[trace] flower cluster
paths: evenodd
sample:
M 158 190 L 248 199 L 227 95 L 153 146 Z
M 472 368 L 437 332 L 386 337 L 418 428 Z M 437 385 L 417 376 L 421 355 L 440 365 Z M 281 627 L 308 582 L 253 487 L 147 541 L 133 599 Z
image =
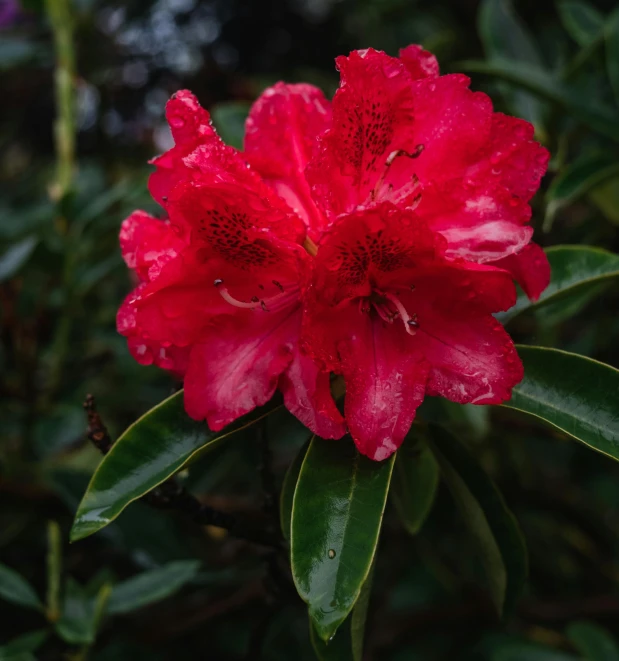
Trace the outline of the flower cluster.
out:
M 493 404 L 504 402 L 524 374 L 512 340 L 492 315 L 515 304 L 515 279 L 534 300 L 549 282 L 549 266 L 542 250 L 531 241 L 530 202 L 547 167 L 548 152 L 533 140 L 533 127 L 525 121 L 494 112 L 488 96 L 470 91 L 467 76 L 440 75 L 435 57 L 414 44 L 401 51 L 398 59 L 368 48 L 337 59 L 341 82 L 331 104 L 313 85 L 277 83 L 256 100 L 247 121 L 243 153 L 225 145 L 214 131 L 208 114 L 188 91 L 177 92 L 165 108 L 176 146 L 152 162 L 155 168 L 148 189 L 166 212 L 162 221 L 138 210 L 123 222 L 120 238 L 125 261 L 141 281 L 119 309 L 118 326 L 137 362 L 163 367 L 184 378 L 187 414 L 217 430 L 270 399 L 278 389 L 287 408 L 314 432 L 325 438 L 338 438 L 349 431 L 362 454 L 381 461 L 401 444 L 425 395 L 439 395 L 460 403 Z M 336 406 L 330 388 L 332 374 L 343 376 L 346 388 L 343 417 Z

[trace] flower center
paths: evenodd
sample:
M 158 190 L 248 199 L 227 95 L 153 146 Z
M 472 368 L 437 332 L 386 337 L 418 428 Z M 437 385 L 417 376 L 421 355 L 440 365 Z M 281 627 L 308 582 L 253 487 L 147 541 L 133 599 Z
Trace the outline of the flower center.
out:
M 413 152 L 408 152 L 401 149 L 396 150 L 390 153 L 385 162 L 383 171 L 381 174 L 374 187 L 370 192 L 369 197 L 365 204 L 383 201 L 389 201 L 395 204 L 407 200 L 409 208 L 416 208 L 421 200 L 421 195 L 418 176 L 413 173 L 409 181 L 403 183 L 396 192 L 392 183 L 387 183 L 386 179 L 390 169 L 395 160 L 399 157 L 405 156 L 411 159 L 415 159 L 420 156 L 424 149 L 424 144 L 418 144 Z
M 406 331 L 409 335 L 414 336 L 419 325 L 416 313 L 410 314 L 398 296 L 392 292 L 376 290 L 373 290 L 370 296 L 365 298 L 360 299 L 359 306 L 360 313 L 371 313 L 373 309 L 383 321 L 392 324 L 396 319 L 400 319 L 403 323 Z
M 279 292 L 265 297 L 265 289 L 264 285 L 258 283 L 258 289 L 261 295 L 253 295 L 249 301 L 242 301 L 232 296 L 224 283 L 222 279 L 215 279 L 214 285 L 223 299 L 232 306 L 243 309 L 248 309 L 253 310 L 260 309 L 265 312 L 276 312 L 291 305 L 297 301 L 299 296 L 299 290 L 298 285 L 294 284 L 285 287 L 277 281 L 273 279 L 272 283 Z

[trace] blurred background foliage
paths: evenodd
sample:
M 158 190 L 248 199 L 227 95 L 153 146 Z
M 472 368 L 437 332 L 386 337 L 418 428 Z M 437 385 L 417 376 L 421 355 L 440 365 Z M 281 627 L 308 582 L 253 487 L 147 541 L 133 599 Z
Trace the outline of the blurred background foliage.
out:
M 471 73 L 474 87 L 490 93 L 497 109 L 532 120 L 538 138 L 552 151 L 551 167 L 533 204 L 536 240 L 546 246 L 562 243 L 588 244 L 619 252 L 619 9 L 612 0 L 543 2 L 531 0 L 277 0 L 73 0 L 71 18 L 76 54 L 76 118 L 78 167 L 72 195 L 56 204 L 54 124 L 54 44 L 47 13 L 39 0 L 0 0 L 0 335 L 0 659 L 84 659 L 126 661 L 181 659 L 313 659 L 305 610 L 272 552 L 181 517 L 136 503 L 100 534 L 71 546 L 66 541 L 73 513 L 100 456 L 85 440 L 85 394 L 94 393 L 112 436 L 178 387 L 166 373 L 136 365 L 115 329 L 115 311 L 131 285 L 117 245 L 119 223 L 134 207 L 158 212 L 146 190 L 147 160 L 172 144 L 163 114 L 165 100 L 178 88 L 191 88 L 210 111 L 224 139 L 240 147 L 247 107 L 265 86 L 279 80 L 313 82 L 332 95 L 337 83 L 333 57 L 368 45 L 392 53 L 414 41 L 437 54 L 443 70 Z M 499 623 L 478 583 L 476 557 L 444 486 L 422 532 L 412 537 L 399 525 L 393 503 L 387 511 L 369 609 L 365 658 L 390 661 L 444 660 L 515 661 L 619 660 L 619 509 L 619 468 L 614 462 L 507 410 L 463 407 L 430 401 L 424 414 L 431 419 L 437 406 L 496 481 L 523 528 L 530 552 L 530 581 L 513 617 Z M 619 366 L 617 290 L 606 286 L 518 317 L 509 327 L 516 340 L 567 349 Z M 253 438 L 243 436 L 192 465 L 184 477 L 192 491 L 203 503 L 260 520 L 264 496 L 256 465 L 261 461 Z M 279 483 L 302 441 L 293 429 L 273 451 L 273 470 Z

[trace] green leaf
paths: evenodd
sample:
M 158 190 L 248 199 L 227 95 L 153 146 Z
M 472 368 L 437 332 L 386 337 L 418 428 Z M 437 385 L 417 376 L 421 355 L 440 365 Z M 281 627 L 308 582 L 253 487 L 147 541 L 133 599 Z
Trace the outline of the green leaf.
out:
M 299 594 L 308 605 L 309 613 L 318 634 L 325 641 L 331 638 L 352 609 L 368 576 L 376 549 L 395 456 L 381 462 L 375 462 L 359 454 L 349 436 L 337 441 L 314 438 L 311 442 L 301 468 L 293 500 L 291 534 L 291 560 L 293 577 Z
M 216 105 L 211 109 L 211 117 L 217 131 L 224 142 L 239 149 L 243 149 L 243 144 L 245 129 L 245 121 L 249 112 L 250 104 L 243 102 L 224 102 Z
M 513 389 L 512 397 L 504 406 L 528 413 L 545 421 L 595 450 L 615 459 L 619 459 L 619 411 L 617 396 L 619 392 L 619 370 L 589 358 L 560 350 L 519 345 L 518 352 L 524 365 L 525 379 Z
M 584 155 L 569 165 L 555 177 L 546 195 L 547 208 L 544 223 L 544 229 L 548 231 L 558 210 L 571 203 L 593 190 L 599 185 L 619 175 L 619 159 L 616 153 L 606 151 Z
M 433 454 L 423 439 L 419 437 L 419 429 L 414 426 L 415 437 L 411 434 L 398 451 L 394 467 L 390 496 L 401 520 L 407 531 L 413 535 L 420 530 L 429 513 L 434 501 L 439 479 L 439 469 L 438 464 Z
M 580 654 L 588 661 L 619 661 L 619 648 L 613 638 L 608 631 L 595 623 L 586 621 L 577 621 L 569 624 L 566 630 L 566 635 Z
M 310 618 L 310 639 L 318 661 L 363 661 L 363 648 L 365 629 L 374 569 L 373 565 L 352 611 L 332 639 L 326 642 L 319 637 Z
M 56 633 L 66 642 L 72 645 L 90 644 L 95 641 L 97 620 L 97 600 L 93 599 L 86 590 L 70 577 L 66 582 L 62 616 L 55 624 Z
M 602 32 L 604 24 L 604 16 L 594 7 L 589 3 L 578 0 L 563 0 L 557 4 L 557 8 L 560 19 L 564 28 L 568 33 L 580 46 L 584 47 L 588 46 L 596 40 Z
M 198 574 L 200 567 L 200 561 L 194 560 L 172 562 L 160 568 L 144 572 L 114 586 L 111 595 L 108 606 L 108 612 L 112 614 L 125 613 L 135 610 L 147 605 L 164 599 L 177 591 L 194 578 Z
M 293 498 L 302 464 L 305 458 L 310 440 L 303 445 L 290 465 L 285 475 L 282 485 L 280 495 L 280 523 L 283 536 L 286 541 L 290 541 Z
M 549 248 L 546 252 L 551 268 L 551 279 L 550 283 L 537 302 L 531 302 L 523 292 L 519 294 L 516 304 L 509 311 L 496 315 L 503 324 L 521 313 L 531 308 L 536 309 L 545 305 L 559 302 L 575 295 L 579 295 L 588 290 L 595 293 L 600 285 L 612 282 L 615 278 L 619 277 L 619 256 L 599 248 L 588 246 L 566 245 Z
M 615 96 L 617 104 L 619 104 L 619 9 L 615 9 L 606 22 L 604 30 L 606 50 L 606 62 L 608 77 Z
M 10 602 L 26 607 L 38 610 L 42 610 L 43 606 L 33 587 L 18 573 L 4 564 L 0 563 L 0 597 Z
M 477 25 L 487 58 L 492 61 L 497 60 L 516 61 L 543 69 L 543 63 L 535 43 L 525 26 L 516 14 L 510 0 L 483 0 L 479 9 Z M 543 113 L 543 107 L 539 99 L 529 93 L 507 88 L 501 91 L 515 115 L 523 117 L 540 127 Z
M 263 409 L 254 412 L 220 432 L 211 432 L 205 422 L 193 421 L 184 410 L 183 395 L 181 391 L 156 406 L 130 426 L 119 438 L 97 468 L 79 506 L 71 532 L 71 540 L 76 541 L 96 532 L 110 523 L 131 503 L 165 481 L 203 451 L 212 448 L 231 435 L 251 425 L 271 411 Z
M 612 108 L 594 103 L 589 99 L 576 95 L 549 73 L 534 66 L 518 62 L 500 61 L 487 62 L 470 60 L 457 64 L 460 69 L 494 76 L 528 90 L 540 97 L 558 104 L 592 130 L 610 138 L 615 142 L 619 142 L 619 112 Z
M 45 642 L 49 635 L 48 630 L 37 630 L 23 635 L 16 638 L 0 648 L 0 661 L 19 661 L 19 659 L 34 659 L 31 653 L 37 650 Z
M 521 592 L 526 579 L 528 562 L 525 544 L 516 521 L 495 485 L 462 444 L 441 427 L 430 425 L 431 446 L 439 463 L 442 475 L 453 497 L 478 548 L 489 591 L 499 614 L 510 612 Z
M 35 236 L 29 236 L 9 247 L 0 257 L 0 282 L 8 279 L 14 276 L 25 264 L 33 253 L 38 241 Z

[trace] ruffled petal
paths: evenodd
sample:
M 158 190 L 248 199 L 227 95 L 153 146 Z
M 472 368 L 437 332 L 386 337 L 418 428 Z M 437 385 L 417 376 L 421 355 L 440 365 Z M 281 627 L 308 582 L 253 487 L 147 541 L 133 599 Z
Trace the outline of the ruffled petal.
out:
M 330 219 L 344 212 L 350 211 L 371 198 L 371 192 L 385 170 L 387 160 L 392 152 L 400 150 L 410 152 L 415 150 L 413 111 L 414 107 L 410 75 L 403 63 L 397 59 L 372 49 L 354 51 L 347 57 L 337 57 L 336 62 L 342 80 L 333 100 L 333 126 L 322 138 L 319 152 L 307 168 L 307 176 L 313 188 L 314 196 Z
M 529 242 L 534 230 L 526 224 L 531 216 L 530 208 L 526 202 L 497 187 L 477 189 L 458 181 L 432 182 L 424 186 L 421 202 L 414 212 L 434 230 L 441 233 L 447 241 L 447 254 L 453 257 L 459 257 L 480 263 L 493 262 L 520 250 Z
M 331 394 L 329 372 L 320 371 L 314 361 L 300 352 L 297 345 L 294 352 L 294 358 L 286 371 L 280 376 L 279 389 L 283 393 L 285 407 L 314 433 L 323 438 L 340 438 L 346 433 L 346 427 L 342 416 L 335 405 Z
M 510 272 L 514 278 L 522 288 L 531 301 L 536 301 L 550 283 L 551 271 L 548 259 L 543 249 L 535 243 L 530 243 L 521 250 L 503 259 L 493 263 L 494 266 L 504 269 Z
M 267 229 L 280 239 L 301 244 L 306 236 L 306 227 L 300 217 L 245 164 L 239 161 L 239 154 L 200 147 L 184 160 L 194 172 L 199 173 L 194 179 L 179 183 L 170 195 L 167 208 L 171 222 L 179 227 L 179 231 L 183 233 L 183 228 L 188 229 L 199 239 L 207 236 L 221 244 L 225 241 L 231 243 L 235 241 L 235 232 L 239 231 L 244 238 L 250 234 L 255 236 Z
M 373 286 L 384 287 L 397 280 L 404 278 L 403 274 L 418 270 L 421 263 L 431 262 L 442 254 L 445 242 L 440 235 L 432 232 L 412 212 L 402 211 L 390 204 L 386 203 L 373 208 L 343 216 L 325 235 L 313 263 L 313 285 L 311 295 L 315 295 L 319 303 L 337 305 L 346 300 L 369 295 Z
M 131 354 L 137 362 L 143 365 L 156 365 L 161 368 L 168 370 L 177 376 L 182 377 L 186 371 L 188 365 L 189 351 L 188 347 L 179 347 L 168 343 L 164 345 L 142 335 L 137 323 L 135 300 L 139 296 L 139 292 L 146 285 L 141 285 L 126 297 L 117 314 L 117 329 L 119 333 L 127 337 L 128 347 Z
M 185 246 L 185 242 L 181 240 L 172 227 L 168 222 L 157 219 L 143 211 L 135 211 L 122 223 L 120 233 L 120 242 L 122 255 L 128 267 L 135 271 L 141 281 L 147 281 L 156 278 L 158 273 L 165 263 L 174 258 Z
M 439 76 L 439 65 L 436 57 L 419 45 L 412 44 L 407 47 L 399 51 L 399 57 L 411 75 L 414 80 L 427 77 L 434 78 Z
M 378 461 L 386 459 L 400 446 L 413 421 L 416 410 L 423 400 L 428 372 L 428 366 L 421 355 L 410 350 L 411 338 L 402 327 L 387 326 L 380 319 L 372 318 L 357 311 L 349 310 L 348 334 L 342 335 L 337 347 L 340 358 L 340 371 L 344 376 L 346 384 L 345 414 L 347 425 L 359 451 L 370 458 Z
M 493 113 L 491 121 L 490 136 L 479 155 L 475 164 L 464 173 L 464 178 L 470 181 L 492 181 L 517 198 L 528 201 L 538 189 L 542 177 L 546 172 L 550 152 L 533 139 L 534 128 L 530 123 L 524 120 L 499 113 Z
M 188 176 L 182 159 L 199 146 L 204 144 L 224 146 L 212 126 L 209 113 L 201 107 L 195 96 L 189 90 L 181 90 L 172 96 L 166 106 L 166 116 L 176 145 L 164 154 L 149 161 L 156 167 L 156 171 L 150 176 L 148 184 L 149 190 L 154 199 L 165 208 L 169 194 L 174 185 Z
M 428 382 L 428 395 L 439 395 L 458 403 L 489 404 L 499 404 L 511 398 L 511 389 L 522 380 L 524 374 L 522 365 L 512 341 L 500 323 L 490 316 L 473 317 L 465 315 L 456 315 L 428 306 L 419 310 L 420 323 L 415 338 L 418 349 L 431 365 Z
M 305 169 L 316 148 L 317 137 L 327 129 L 331 121 L 331 108 L 323 93 L 316 87 L 306 84 L 285 84 L 280 82 L 266 90 L 253 105 L 246 122 L 245 153 L 252 166 L 303 219 L 312 237 L 318 239 L 326 221 L 314 203 L 305 175 Z
M 300 308 L 296 307 L 274 315 L 261 311 L 247 312 L 234 318 L 222 319 L 205 341 L 193 347 L 185 380 L 185 407 L 188 414 L 196 420 L 206 419 L 210 428 L 217 432 L 241 416 L 269 401 L 275 392 L 280 376 L 292 362 L 298 332 Z

